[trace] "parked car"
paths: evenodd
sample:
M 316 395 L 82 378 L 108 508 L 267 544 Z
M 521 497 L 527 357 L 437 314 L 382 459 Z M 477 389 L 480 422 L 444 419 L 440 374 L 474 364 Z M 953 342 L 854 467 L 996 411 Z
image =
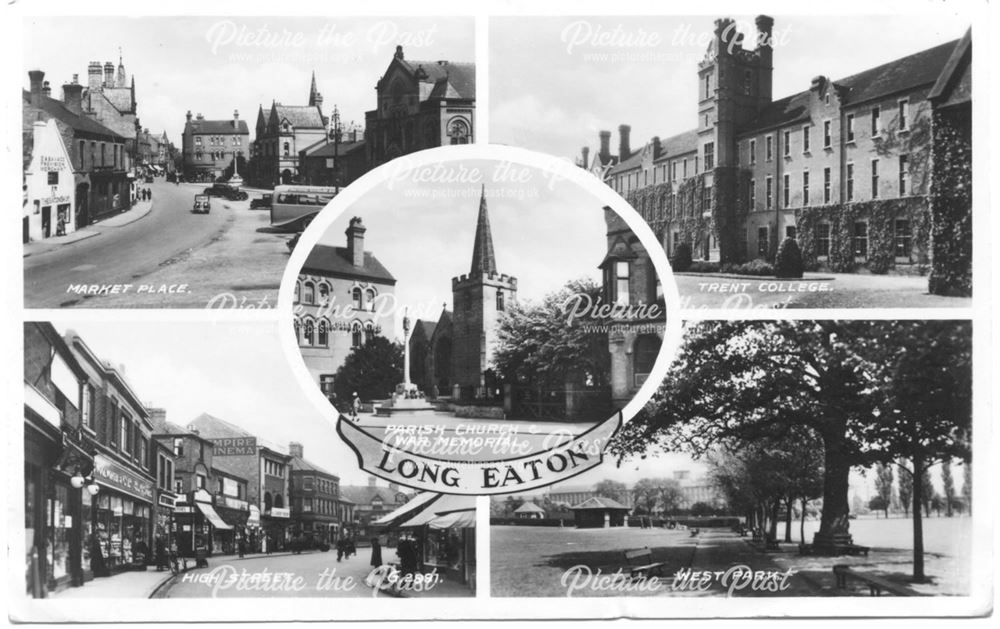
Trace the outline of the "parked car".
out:
M 263 194 L 262 196 L 252 199 L 250 205 L 250 209 L 271 209 L 273 196 L 272 194 Z
M 217 183 L 204 189 L 204 194 L 211 196 L 219 196 L 231 201 L 240 201 L 248 199 L 248 194 L 241 190 L 236 189 L 224 184 Z
M 211 207 L 211 196 L 204 194 L 195 194 L 192 212 L 195 213 L 202 213 L 209 214 Z

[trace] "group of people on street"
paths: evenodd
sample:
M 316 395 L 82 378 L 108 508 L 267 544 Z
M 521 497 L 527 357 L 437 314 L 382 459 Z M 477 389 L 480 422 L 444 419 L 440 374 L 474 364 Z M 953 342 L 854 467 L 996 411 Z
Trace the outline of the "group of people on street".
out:
M 150 188 L 140 188 L 137 193 L 138 200 L 145 201 L 151 200 L 152 196 L 152 192 Z
M 337 561 L 339 562 L 343 559 L 345 559 L 357 554 L 357 551 L 355 543 L 353 539 L 349 537 L 345 537 L 337 540 L 336 544 L 337 556 Z

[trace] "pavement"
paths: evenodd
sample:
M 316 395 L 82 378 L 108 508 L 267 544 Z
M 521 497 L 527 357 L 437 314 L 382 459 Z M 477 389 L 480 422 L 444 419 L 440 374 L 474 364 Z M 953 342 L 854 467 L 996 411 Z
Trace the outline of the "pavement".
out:
M 324 552 L 312 551 L 299 554 L 277 553 L 270 555 L 248 555 L 243 558 L 231 556 L 209 558 L 209 568 L 192 569 L 173 578 L 155 592 L 154 598 L 228 598 L 291 597 L 344 598 L 373 597 L 373 589 L 364 582 L 372 570 L 369 549 L 360 548 L 358 554 L 338 562 L 335 551 Z M 470 587 L 445 578 L 424 591 L 408 590 L 404 597 L 473 597 Z M 383 558 L 388 561 L 395 561 L 392 549 L 383 549 Z
M 116 228 L 130 224 L 143 218 L 151 212 L 153 206 L 152 201 L 139 201 L 128 210 L 98 221 L 63 236 L 57 236 L 42 240 L 23 244 L 23 257 L 39 254 L 58 249 L 63 246 L 100 235 L 102 230 L 108 228 Z
M 791 280 L 768 277 L 739 276 L 717 273 L 675 273 L 674 277 L 677 284 L 683 309 L 769 310 L 799 308 L 892 308 L 896 307 L 925 308 L 971 308 L 972 298 L 946 297 L 928 294 L 927 276 L 913 275 L 878 275 L 859 273 L 807 273 L 800 279 Z
M 154 592 L 170 579 L 172 575 L 169 571 L 158 571 L 154 568 L 148 567 L 145 571 L 129 571 L 106 577 L 99 577 L 87 582 L 79 587 L 71 587 L 56 593 L 50 594 L 49 598 L 58 599 L 119 598 L 150 598 Z

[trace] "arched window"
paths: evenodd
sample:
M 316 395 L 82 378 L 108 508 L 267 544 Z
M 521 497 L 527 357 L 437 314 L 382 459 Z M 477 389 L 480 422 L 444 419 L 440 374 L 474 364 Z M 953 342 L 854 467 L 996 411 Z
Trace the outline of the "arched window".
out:
M 363 294 L 361 289 L 356 287 L 352 292 L 352 297 L 354 308 L 357 310 L 363 310 Z
M 330 291 L 329 285 L 325 282 L 321 282 L 318 288 L 319 296 L 321 301 L 324 302 L 328 299 Z
M 498 290 L 496 296 L 496 307 L 497 311 L 503 311 L 505 308 L 504 294 L 503 290 Z
M 370 288 L 365 291 L 365 304 L 366 310 L 374 311 L 375 289 Z
M 293 322 L 294 332 L 297 344 L 301 344 L 301 335 L 300 337 L 301 325 L 299 319 L 296 318 Z
M 469 144 L 471 140 L 470 135 L 470 131 L 468 123 L 464 120 L 460 118 L 455 118 L 450 121 L 447 128 L 451 145 Z
M 271 510 L 273 503 L 271 494 L 269 492 L 265 492 L 264 497 L 264 508 L 265 512 L 269 512 Z
M 310 304 L 315 304 L 315 286 L 312 281 L 307 281 L 304 285 L 303 303 Z
M 288 142 L 284 142 L 283 145 L 283 156 L 289 156 L 290 154 L 290 143 Z
M 274 497 L 274 507 L 279 509 L 284 507 L 284 502 L 282 494 L 276 494 Z
M 315 331 L 315 322 L 311 319 L 306 319 L 303 327 L 304 331 L 303 336 L 303 345 L 311 346 L 314 345 L 315 337 L 314 335 Z
M 370 321 L 365 324 L 365 341 L 368 342 L 375 338 L 374 325 Z
M 642 385 L 648 377 L 654 365 L 662 343 L 661 339 L 656 334 L 645 334 L 639 336 L 634 343 L 633 352 L 634 380 L 634 384 L 637 388 Z
M 297 281 L 295 287 L 295 292 L 294 299 L 295 303 L 301 303 L 302 293 L 302 285 L 300 281 Z
M 318 323 L 318 345 L 323 346 L 328 346 L 329 342 L 328 336 L 329 324 L 326 319 L 321 319 Z
M 358 322 L 354 322 L 352 325 L 352 348 L 357 348 L 363 346 L 363 334 L 361 324 Z

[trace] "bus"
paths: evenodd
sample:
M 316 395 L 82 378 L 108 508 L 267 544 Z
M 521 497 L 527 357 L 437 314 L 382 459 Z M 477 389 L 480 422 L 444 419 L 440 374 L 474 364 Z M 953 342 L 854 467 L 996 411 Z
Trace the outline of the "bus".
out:
M 288 223 L 297 219 L 302 219 L 302 230 L 306 227 L 315 215 L 329 203 L 337 193 L 336 188 L 331 187 L 296 185 L 279 185 L 274 188 L 270 213 L 270 219 L 271 225 L 278 225 Z

